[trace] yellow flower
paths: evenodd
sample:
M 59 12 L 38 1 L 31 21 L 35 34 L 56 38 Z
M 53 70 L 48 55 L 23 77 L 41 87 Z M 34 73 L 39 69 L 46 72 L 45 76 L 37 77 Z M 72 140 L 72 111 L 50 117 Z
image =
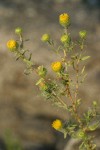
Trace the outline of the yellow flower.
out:
M 51 65 L 52 70 L 56 72 L 59 72 L 61 70 L 62 66 L 61 62 L 53 62 Z
M 50 40 L 50 35 L 48 34 L 43 34 L 42 38 L 40 39 L 44 42 L 49 42 Z
M 54 121 L 53 120 L 52 126 L 54 129 L 59 130 L 62 128 L 62 124 L 61 120 L 57 119 Z
M 59 22 L 62 26 L 66 27 L 70 25 L 70 18 L 68 14 L 66 13 L 62 14 L 59 16 Z
M 14 40 L 10 40 L 7 42 L 7 46 L 10 50 L 11 51 L 15 51 L 18 45 L 18 43 Z

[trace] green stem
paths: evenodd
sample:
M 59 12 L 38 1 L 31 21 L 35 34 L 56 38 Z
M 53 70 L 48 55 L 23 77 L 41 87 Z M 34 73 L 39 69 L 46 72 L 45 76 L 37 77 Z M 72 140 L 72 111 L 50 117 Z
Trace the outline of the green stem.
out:
M 77 99 L 78 92 L 79 86 L 79 66 L 77 62 L 76 69 L 76 84 L 75 97 L 75 102 Z
M 23 48 L 24 44 L 23 41 L 23 37 L 21 33 L 19 36 L 21 44 L 20 43 L 20 48 Z
M 24 60 L 22 61 L 26 63 L 28 67 L 33 69 L 33 62 L 31 61 L 26 57 L 25 58 L 25 54 L 24 56 L 20 51 L 17 50 L 16 55 L 17 53 L 18 58 L 21 58 L 19 59 Z
M 82 125 L 81 120 L 77 112 L 77 110 L 72 96 L 69 88 L 69 85 L 67 83 L 67 92 L 68 96 L 72 103 L 73 111 L 74 115 L 76 119 L 81 126 L 81 123 Z
M 64 29 L 64 33 L 67 34 L 68 34 L 68 28 L 66 26 Z

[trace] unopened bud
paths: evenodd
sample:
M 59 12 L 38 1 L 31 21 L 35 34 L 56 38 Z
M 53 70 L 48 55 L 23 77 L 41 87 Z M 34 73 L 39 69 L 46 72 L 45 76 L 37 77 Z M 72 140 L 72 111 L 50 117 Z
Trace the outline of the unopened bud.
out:
M 50 40 L 50 35 L 48 34 L 43 34 L 42 38 L 40 39 L 44 42 L 49 42 Z
M 22 34 L 22 28 L 18 27 L 15 29 L 15 33 L 19 35 Z
M 47 73 L 47 69 L 42 66 L 39 66 L 38 68 L 38 72 L 39 76 L 44 77 L 45 77 Z
M 84 30 L 79 32 L 79 36 L 83 39 L 86 38 L 87 32 Z
M 71 40 L 70 36 L 65 34 L 66 35 L 62 35 L 61 38 L 61 42 L 64 43 L 69 43 Z

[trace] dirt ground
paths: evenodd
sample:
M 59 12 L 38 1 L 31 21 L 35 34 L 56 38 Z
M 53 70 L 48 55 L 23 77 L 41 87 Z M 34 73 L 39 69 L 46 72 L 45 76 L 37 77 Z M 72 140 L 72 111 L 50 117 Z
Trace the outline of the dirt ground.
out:
M 14 29 L 19 26 L 23 28 L 24 33 L 24 37 L 31 39 L 26 43 L 26 47 L 30 49 L 33 55 L 33 60 L 38 64 L 43 64 L 48 68 L 51 62 L 55 60 L 55 56 L 53 52 L 51 52 L 47 45 L 43 44 L 40 39 L 42 34 L 46 33 L 50 33 L 55 40 L 58 41 L 61 34 L 61 28 L 58 22 L 58 17 L 60 13 L 66 12 L 70 14 L 72 27 L 71 25 L 70 31 L 73 37 L 73 39 L 77 39 L 79 30 L 86 29 L 88 33 L 87 42 L 87 46 L 88 54 L 92 57 L 87 63 L 86 72 L 87 70 L 88 75 L 83 87 L 80 90 L 80 94 L 83 99 L 83 104 L 81 108 L 81 113 L 85 111 L 93 100 L 97 100 L 100 106 L 100 48 L 100 10 L 97 8 L 89 7 L 85 5 L 78 1 L 71 1 L 59 2 L 52 0 L 4 0 L 0 0 L 0 138 L 2 142 L 6 130 L 10 129 L 16 138 L 17 137 L 22 143 L 24 149 L 29 150 L 59 150 L 63 149 L 66 144 L 69 143 L 69 138 L 64 140 L 62 135 L 51 128 L 51 122 L 56 118 L 60 118 L 63 120 L 68 117 L 64 111 L 52 106 L 49 102 L 45 102 L 43 98 L 40 94 L 37 87 L 35 85 L 37 78 L 32 74 L 29 76 L 24 75 L 23 72 L 25 67 L 20 60 L 16 62 L 13 55 L 8 51 L 6 46 L 6 42 L 10 39 L 16 38 L 14 33 Z M 65 150 L 72 150 L 72 148 L 68 148 Z M 2 144 L 1 145 L 1 149 L 3 149 Z M 51 77 L 51 72 L 49 69 Z M 100 139 L 100 134 L 98 136 Z

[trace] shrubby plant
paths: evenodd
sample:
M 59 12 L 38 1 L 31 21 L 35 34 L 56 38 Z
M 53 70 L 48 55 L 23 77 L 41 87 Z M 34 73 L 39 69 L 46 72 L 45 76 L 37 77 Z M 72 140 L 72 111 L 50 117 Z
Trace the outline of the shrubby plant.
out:
M 66 110 L 70 115 L 69 121 L 67 118 L 65 122 L 64 122 L 59 119 L 54 120 L 53 124 L 52 122 L 52 127 L 56 130 L 63 133 L 65 138 L 69 135 L 73 138 L 78 138 L 81 142 L 81 143 L 79 147 L 80 150 L 96 150 L 96 146 L 94 142 L 93 141 L 94 136 L 92 136 L 88 133 L 97 129 L 99 125 L 99 120 L 95 118 L 99 117 L 98 116 L 97 107 L 97 102 L 93 100 L 93 104 L 81 117 L 78 111 L 79 107 L 82 102 L 82 98 L 79 97 L 79 89 L 82 84 L 83 83 L 86 76 L 84 62 L 91 57 L 86 55 L 85 46 L 85 42 L 87 34 L 88 33 L 84 30 L 80 31 L 79 34 L 79 38 L 75 43 L 72 39 L 71 35 L 68 30 L 71 24 L 71 20 L 69 15 L 66 13 L 59 15 L 59 22 L 62 27 L 63 32 L 60 38 L 60 44 L 57 48 L 54 41 L 48 33 L 44 34 L 41 38 L 41 40 L 49 45 L 52 51 L 54 51 L 55 55 L 57 55 L 55 62 L 52 62 L 50 66 L 53 74 L 55 75 L 55 79 L 50 79 L 48 76 L 48 71 L 46 67 L 42 65 L 41 65 L 37 67 L 31 58 L 32 55 L 29 50 L 27 50 L 24 46 L 24 44 L 26 40 L 23 39 L 23 32 L 21 28 L 15 28 L 15 34 L 19 35 L 17 40 L 12 39 L 7 42 L 7 46 L 10 51 L 15 54 L 16 58 L 16 60 L 20 59 L 26 64 L 26 68 L 24 72 L 24 73 L 28 75 L 29 74 L 35 72 L 39 78 L 39 79 L 36 84 L 39 88 L 42 94 L 45 98 L 47 100 L 51 101 L 53 105 L 55 105 L 61 108 Z M 94 123 L 94 118 L 96 120 Z

